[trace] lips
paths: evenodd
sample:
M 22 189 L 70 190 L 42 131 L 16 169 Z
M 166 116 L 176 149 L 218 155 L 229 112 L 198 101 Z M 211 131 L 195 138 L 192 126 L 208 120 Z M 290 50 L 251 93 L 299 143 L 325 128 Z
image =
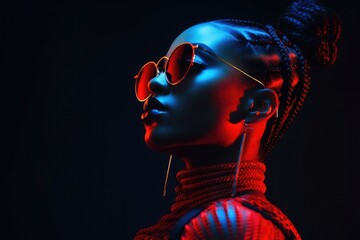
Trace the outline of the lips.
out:
M 151 97 L 145 102 L 143 108 L 144 112 L 141 116 L 141 119 L 146 122 L 149 121 L 150 121 L 163 114 L 167 112 L 167 109 L 160 101 L 153 97 Z
M 143 108 L 144 112 L 154 109 L 160 110 L 162 111 L 166 111 L 167 109 L 160 101 L 153 97 L 151 98 L 149 98 L 145 103 Z

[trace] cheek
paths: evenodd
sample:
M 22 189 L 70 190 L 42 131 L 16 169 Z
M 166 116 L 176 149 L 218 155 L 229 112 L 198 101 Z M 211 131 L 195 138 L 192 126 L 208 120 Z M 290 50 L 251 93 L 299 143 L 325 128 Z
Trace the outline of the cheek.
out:
M 219 113 L 220 115 L 229 117 L 229 114 L 234 111 L 236 111 L 241 99 L 243 95 L 243 91 L 240 91 L 240 87 L 230 83 L 225 83 L 219 87 L 217 92 L 213 94 L 213 100 L 217 105 L 219 109 Z
M 239 79 L 223 71 L 212 71 L 212 74 L 208 74 L 213 78 L 207 77 L 206 81 L 200 78 L 196 79 L 193 86 L 188 94 L 188 98 L 185 98 L 182 107 L 187 106 L 180 111 L 177 117 L 179 121 L 175 121 L 179 124 L 181 130 L 181 134 L 186 134 L 190 138 L 199 143 L 223 144 L 236 138 L 238 133 L 237 126 L 229 121 L 230 113 L 236 111 L 241 98 L 243 94 L 242 87 L 239 83 Z M 180 110 L 180 106 L 176 109 Z
M 216 114 L 219 121 L 224 121 L 228 122 L 230 115 L 230 113 L 236 111 L 244 94 L 244 86 L 242 86 L 242 79 L 239 79 L 238 73 L 233 71 L 229 71 L 229 68 L 219 68 L 222 70 L 213 71 L 213 80 L 209 86 L 208 92 L 206 94 L 210 100 L 207 101 L 211 102 L 211 107 L 216 108 Z
M 236 139 L 238 135 L 237 125 L 233 124 L 229 121 L 230 113 L 236 110 L 242 95 L 241 86 L 238 85 L 239 80 L 230 76 L 224 77 L 224 72 L 213 71 L 209 71 L 205 78 L 200 75 L 195 79 L 175 89 L 167 101 L 172 103 L 167 119 L 162 122 L 146 129 L 145 140 L 150 147 L 157 149 L 168 148 L 174 146 L 178 146 L 204 144 L 227 145 Z
M 241 125 L 242 124 L 234 123 L 230 120 L 230 114 L 236 111 L 238 111 L 238 107 L 240 103 L 240 99 L 242 98 L 243 94 L 242 87 L 232 81 L 228 81 L 222 85 L 217 92 L 213 96 L 214 100 L 217 104 L 218 113 L 218 119 L 213 133 L 213 137 L 217 139 L 222 145 L 228 145 L 232 143 L 236 140 L 240 133 L 239 133 Z
M 176 131 L 177 136 L 181 136 L 182 140 L 193 141 L 197 139 L 204 138 L 214 127 L 218 121 L 219 115 L 219 111 L 214 101 L 208 93 L 203 97 L 197 96 L 184 99 L 185 100 L 181 106 L 177 107 L 172 116 L 172 127 L 174 132 Z

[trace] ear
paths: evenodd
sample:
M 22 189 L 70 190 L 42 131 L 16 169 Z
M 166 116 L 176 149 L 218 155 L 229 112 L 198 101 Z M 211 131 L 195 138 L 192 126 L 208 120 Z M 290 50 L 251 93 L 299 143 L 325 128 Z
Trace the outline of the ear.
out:
M 278 96 L 276 92 L 274 90 L 267 88 L 263 89 L 260 89 L 256 90 L 251 94 L 252 104 L 247 107 L 249 107 L 247 111 L 247 113 L 245 117 L 245 122 L 248 123 L 254 123 L 269 118 L 275 114 L 278 108 L 279 104 Z

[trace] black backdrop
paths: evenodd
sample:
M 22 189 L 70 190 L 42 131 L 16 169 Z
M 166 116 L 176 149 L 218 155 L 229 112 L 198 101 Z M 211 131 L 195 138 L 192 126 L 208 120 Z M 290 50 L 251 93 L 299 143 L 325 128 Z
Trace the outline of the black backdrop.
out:
M 64 1 L 39 1 L 2 0 L 0 4 L 1 48 L 0 68 L 1 96 L 1 123 L 0 200 L 0 240 L 31 239 L 71 240 L 76 239 L 131 239 L 139 228 L 153 224 L 162 214 L 166 213 L 174 197 L 173 188 L 176 184 L 175 171 L 184 166 L 179 162 L 174 160 L 167 198 L 161 197 L 168 156 L 149 151 L 143 142 L 143 128 L 139 118 L 142 106 L 135 99 L 133 89 L 133 76 L 145 61 L 159 58 L 165 54 L 173 38 L 187 27 L 195 23 L 215 18 L 231 17 L 248 19 L 273 24 L 281 11 L 290 1 L 186 1 L 149 1 L 145 2 L 112 0 Z M 304 240 L 327 239 L 354 239 L 359 227 L 357 199 L 359 166 L 359 118 L 357 114 L 359 104 L 358 81 L 359 28 L 356 24 L 357 12 L 349 0 L 325 3 L 339 12 L 343 22 L 343 34 L 341 39 L 338 60 L 332 68 L 314 70 L 312 89 L 299 118 L 269 159 L 266 177 L 268 198 L 283 209 L 296 225 Z

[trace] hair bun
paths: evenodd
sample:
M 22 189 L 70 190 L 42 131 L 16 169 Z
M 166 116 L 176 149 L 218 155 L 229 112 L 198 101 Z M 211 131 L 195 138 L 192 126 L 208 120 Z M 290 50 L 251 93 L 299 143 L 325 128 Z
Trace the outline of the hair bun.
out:
M 341 31 L 341 25 L 339 17 L 336 12 L 329 8 L 319 4 L 312 0 L 298 0 L 293 3 L 286 9 L 284 13 L 279 19 L 278 29 L 290 39 L 291 41 L 299 46 L 310 63 L 321 65 L 330 65 L 334 63 L 337 57 L 337 43 L 339 39 Z

